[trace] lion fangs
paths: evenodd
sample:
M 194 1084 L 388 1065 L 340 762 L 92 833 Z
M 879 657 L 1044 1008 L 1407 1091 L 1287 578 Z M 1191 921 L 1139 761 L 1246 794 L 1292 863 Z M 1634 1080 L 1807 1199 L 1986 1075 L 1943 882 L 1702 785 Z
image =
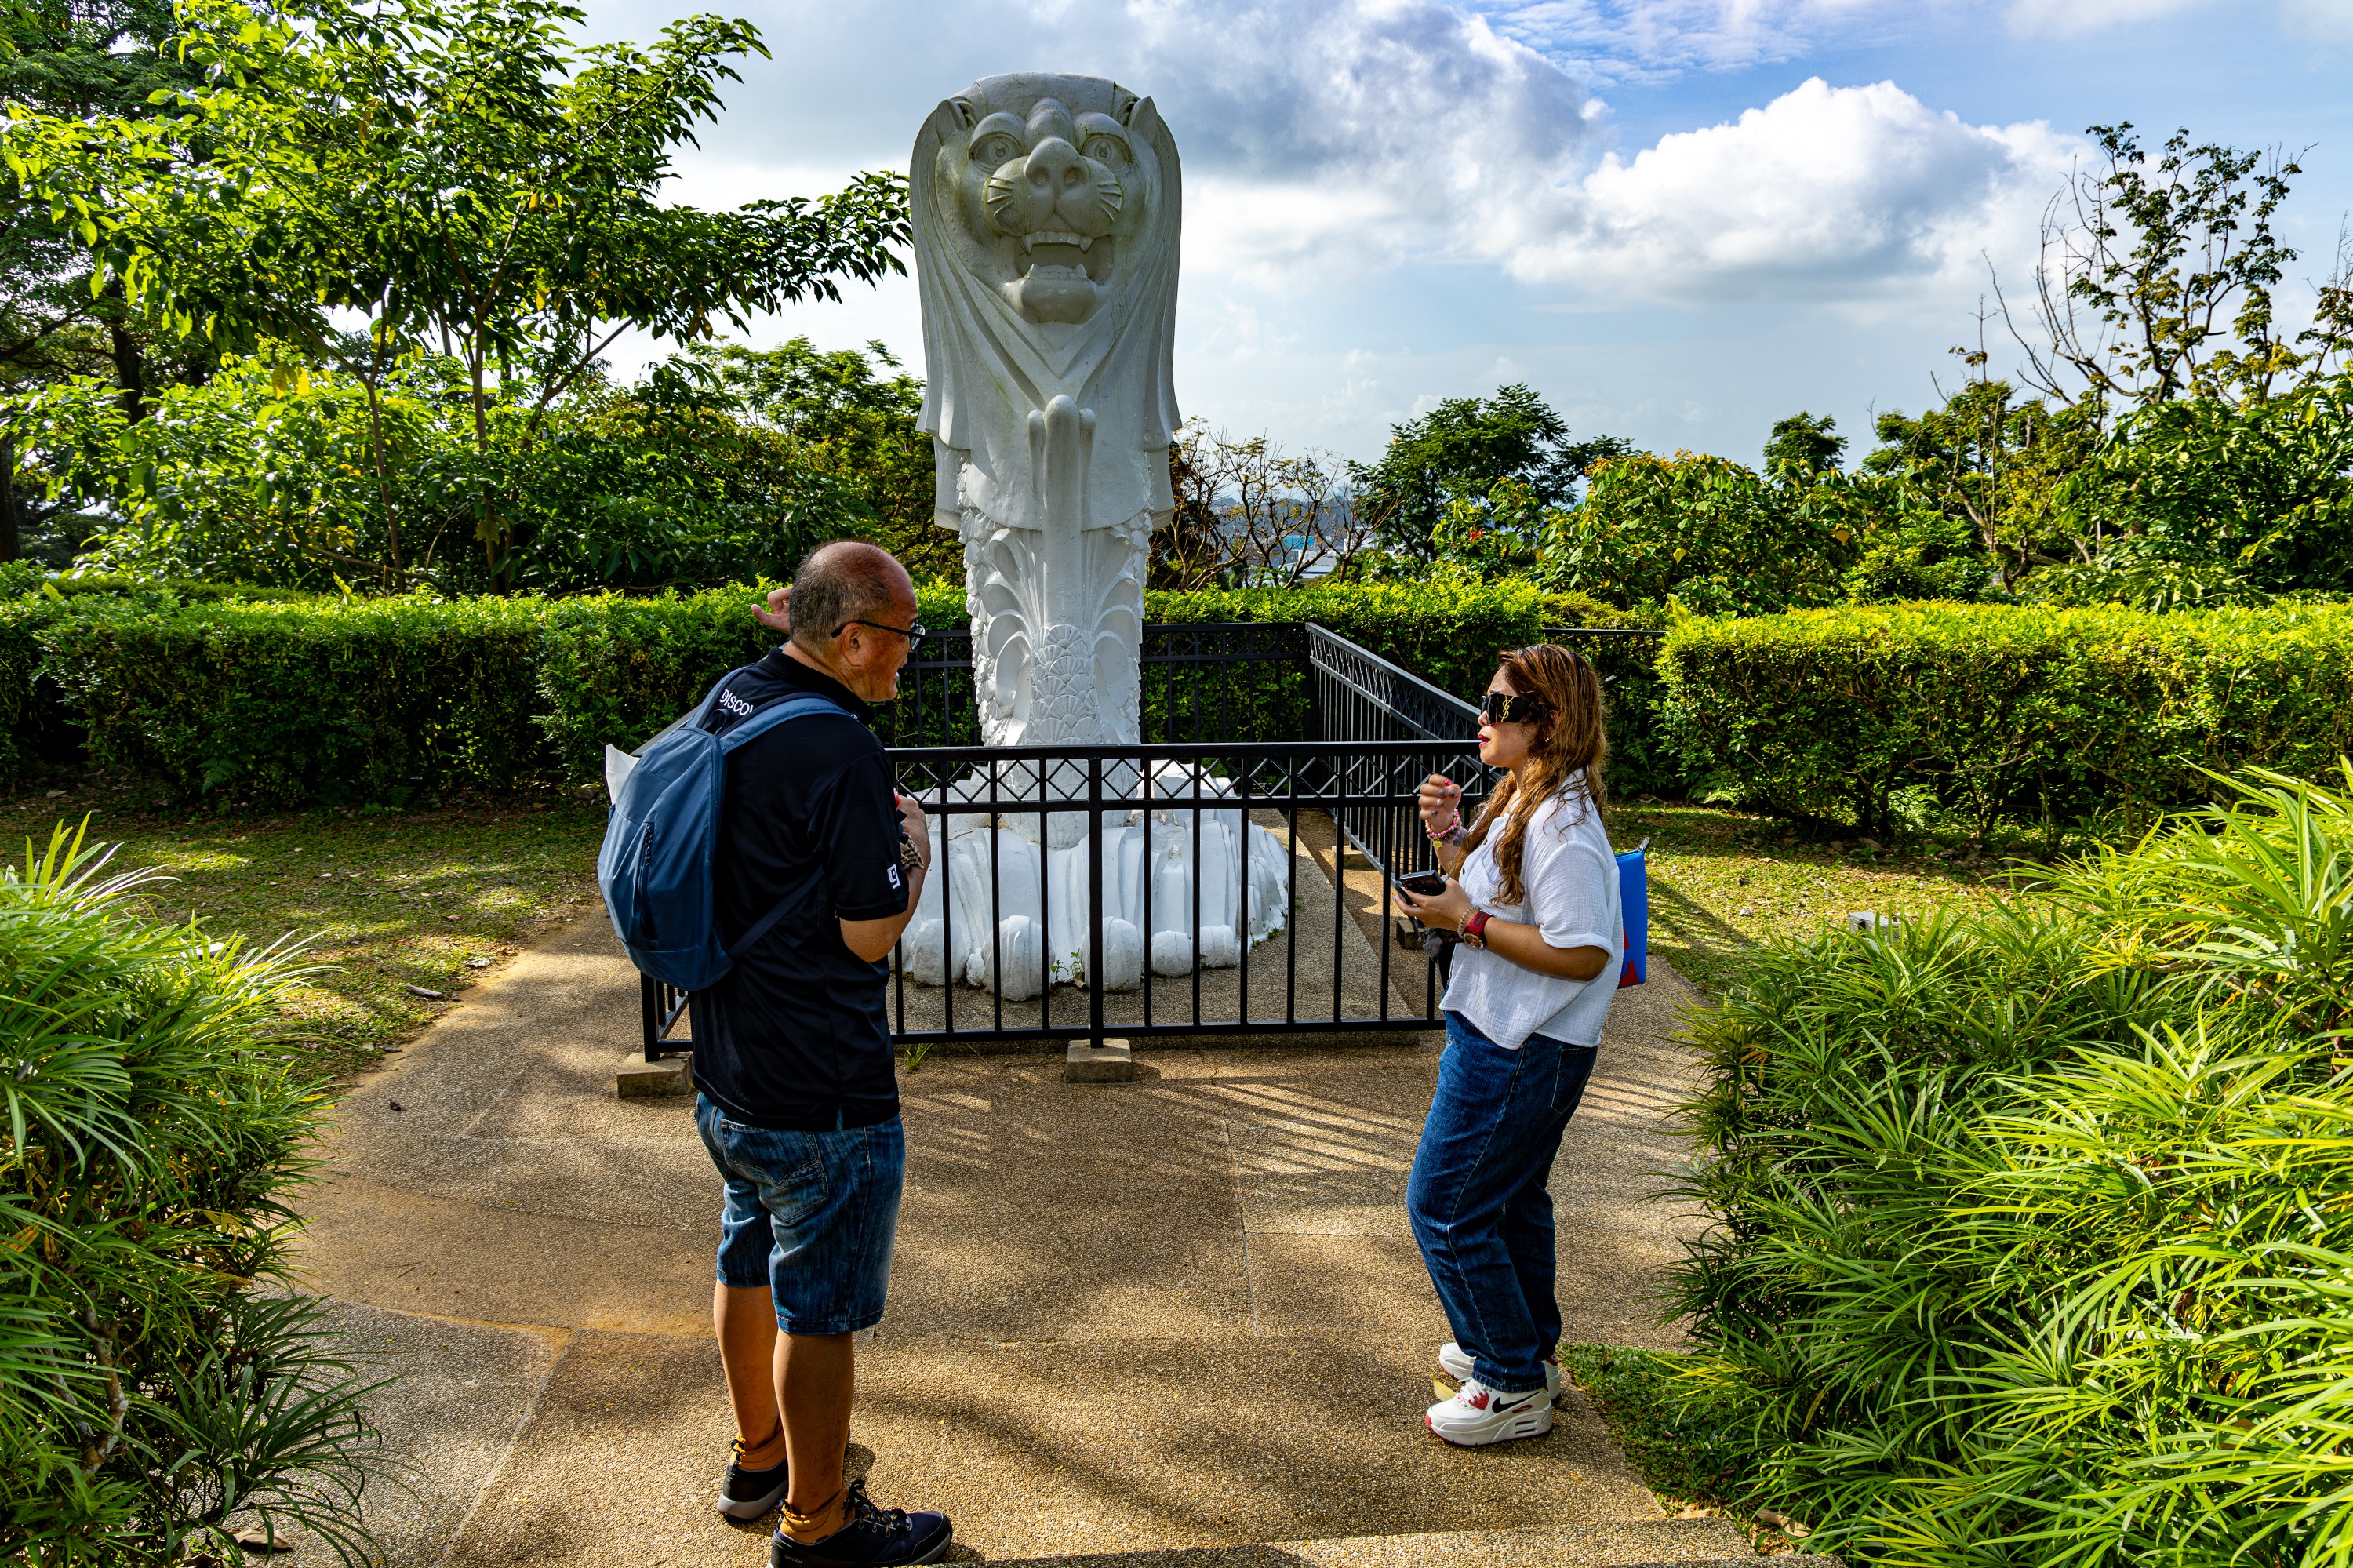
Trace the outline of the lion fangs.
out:
M 1035 246 L 1039 243 L 1073 245 L 1083 253 L 1090 252 L 1094 237 L 1082 236 L 1064 231 L 1037 231 L 1023 237 L 1025 252 L 1034 251 Z

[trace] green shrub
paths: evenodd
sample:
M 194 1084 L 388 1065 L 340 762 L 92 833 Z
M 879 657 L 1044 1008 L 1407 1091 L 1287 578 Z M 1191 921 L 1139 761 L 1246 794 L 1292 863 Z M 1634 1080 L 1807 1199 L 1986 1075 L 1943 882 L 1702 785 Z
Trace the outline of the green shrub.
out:
M 540 683 L 547 710 L 543 720 L 565 777 L 581 782 L 601 777 L 602 747 L 639 743 L 688 708 L 729 668 L 754 658 L 776 640 L 748 614 L 767 584 L 659 598 L 590 597 L 557 601 L 549 607 Z M 1546 600 L 1530 587 L 1462 579 L 1430 588 L 1405 583 L 1146 594 L 1146 621 L 1179 625 L 1244 621 L 1286 624 L 1314 620 L 1461 695 L 1484 689 L 1496 652 L 1537 640 Z M 1296 738 L 1306 706 L 1306 678 L 1293 662 L 1271 661 L 1218 667 L 1203 682 L 1232 682 L 1201 702 L 1219 706 L 1210 728 L 1250 738 Z M 1145 734 L 1188 735 L 1192 697 L 1185 685 L 1146 678 Z M 963 586 L 941 581 L 919 588 L 921 619 L 937 630 L 967 624 Z M 893 744 L 976 741 L 965 730 L 933 731 L 892 735 Z M 885 710 L 883 724 L 909 717 Z
M 69 600 L 91 595 L 151 598 L 164 595 L 184 602 L 231 601 L 241 602 L 304 602 L 343 596 L 300 589 L 182 578 L 153 579 L 113 574 L 80 573 L 49 578 L 29 589 Z
M 445 600 L 425 597 L 175 606 L 93 597 L 46 628 L 47 666 L 88 726 L 92 759 L 159 778 L 185 798 L 220 793 L 272 806 L 368 801 L 400 803 L 447 787 L 507 788 L 546 776 L 545 749 L 533 721 L 542 709 L 534 679 L 546 603 L 533 599 Z
M 780 634 L 755 620 L 752 612 L 776 585 L 765 581 L 690 594 L 635 598 L 617 595 L 584 596 L 555 601 L 547 608 L 537 678 L 543 711 L 536 721 L 552 745 L 555 769 L 574 783 L 601 779 L 604 746 L 635 747 L 700 701 L 726 671 L 758 659 L 780 641 Z M 934 582 L 918 588 L 919 620 L 933 630 L 960 629 L 966 621 L 962 586 Z
M 1891 1568 L 2316 1565 L 2353 1561 L 2353 1465 L 2342 1452 L 2353 1389 L 2353 1076 L 2339 1039 L 2353 1000 L 2353 767 L 2327 789 L 2266 774 L 2137 844 L 2069 867 L 2035 903 L 1767 949 L 1753 959 L 1756 980 L 1696 1022 L 1706 1086 L 1692 1107 L 1703 1150 L 1691 1187 L 1716 1221 L 1676 1274 L 1675 1298 L 1702 1356 L 1682 1369 L 1736 1500 L 1768 1504 L 1815 1528 L 1808 1547 Z
M 1440 573 L 1423 582 L 1346 583 L 1287 589 L 1261 588 L 1147 593 L 1146 621 L 1172 624 L 1231 621 L 1315 622 L 1455 694 L 1467 695 L 1484 690 L 1501 652 L 1539 640 L 1546 599 L 1526 582 L 1488 582 Z
M 637 745 L 687 710 L 725 670 L 757 658 L 777 640 L 751 613 L 773 584 L 758 582 L 681 595 L 495 599 L 262 597 L 240 588 L 195 603 L 171 588 L 45 592 L 0 601 L 0 774 L 20 774 L 35 750 L 56 747 L 65 711 L 34 673 L 45 670 L 88 733 L 93 760 L 160 777 L 186 797 L 224 794 L 263 803 L 400 801 L 448 787 L 503 788 L 558 777 L 583 784 L 599 779 L 605 744 Z M 1147 620 L 1181 626 L 1239 620 L 1290 626 L 1312 620 L 1461 696 L 1482 690 L 1499 652 L 1539 640 L 1548 623 L 1611 624 L 1630 617 L 1577 596 L 1544 596 L 1527 585 L 1445 577 L 1431 582 L 1330 585 L 1305 588 L 1147 594 Z M 1154 665 L 1145 684 L 1145 736 L 1180 738 L 1198 734 L 1267 739 L 1299 737 L 1307 714 L 1307 682 L 1290 654 L 1195 669 Z M 1658 788 L 1648 755 L 1648 652 L 1599 643 L 1590 648 L 1615 703 L 1613 785 L 1622 793 Z M 881 711 L 892 744 L 973 744 L 968 681 L 931 673 L 923 706 L 906 700 Z M 942 631 L 966 624 L 962 585 L 937 581 L 918 588 L 921 619 Z
M 320 1303 L 282 1293 L 282 1257 L 295 1222 L 287 1205 L 324 1102 L 287 1071 L 275 1021 L 285 994 L 305 973 L 294 950 L 210 942 L 202 928 L 151 926 L 121 911 L 142 875 L 100 879 L 100 862 L 60 829 L 43 857 L 0 874 L 0 1560 L 53 1564 L 227 1563 L 240 1556 L 227 1531 L 257 1515 L 279 1533 L 308 1526 L 353 1563 L 371 1546 L 356 1522 L 363 1487 L 384 1462 L 363 1410 L 364 1386 L 319 1328 Z
M 0 788 L 15 783 L 28 770 L 43 725 L 43 695 L 37 678 L 43 651 L 39 635 L 58 615 L 56 602 L 35 595 L 0 599 Z
M 2144 813 L 2208 797 L 2211 781 L 2200 769 L 2229 770 L 2252 764 L 2307 772 L 2353 747 L 2353 609 L 2318 606 L 2148 615 L 2132 611 L 1936 604 L 1836 609 L 1746 620 L 1689 621 L 1675 629 L 1661 654 L 1669 731 L 1694 772 L 1725 778 L 1753 802 L 1801 818 L 1849 821 L 1869 832 L 1892 829 L 1895 791 L 1918 786 L 1983 830 L 1998 819 L 2067 821 L 2106 808 Z

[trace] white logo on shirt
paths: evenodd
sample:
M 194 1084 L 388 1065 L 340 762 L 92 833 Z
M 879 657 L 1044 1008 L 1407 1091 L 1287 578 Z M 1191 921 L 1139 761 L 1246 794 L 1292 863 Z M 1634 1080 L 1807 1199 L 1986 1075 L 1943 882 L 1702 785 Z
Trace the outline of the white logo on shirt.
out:
M 895 890 L 902 888 L 902 883 L 900 868 L 895 863 L 886 867 L 886 874 L 891 886 Z
M 718 702 L 721 708 L 740 717 L 748 716 L 754 712 L 754 706 L 730 690 L 723 690 L 719 694 Z

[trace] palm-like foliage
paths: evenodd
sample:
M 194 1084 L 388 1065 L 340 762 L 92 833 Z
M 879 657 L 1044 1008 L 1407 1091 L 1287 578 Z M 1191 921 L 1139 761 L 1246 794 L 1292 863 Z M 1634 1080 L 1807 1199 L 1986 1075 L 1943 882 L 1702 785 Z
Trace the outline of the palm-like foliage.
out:
M 2229 805 L 2168 821 L 2137 844 L 2076 863 L 2021 903 L 1866 936 L 1841 934 L 1766 955 L 1754 983 L 1700 1023 L 1711 1078 L 1692 1109 L 1708 1150 L 1690 1183 L 1722 1222 L 1680 1269 L 1675 1294 L 1704 1348 L 1692 1396 L 1741 1410 L 1756 1494 L 1817 1525 L 1816 1542 L 1861 1561 L 1920 1568 L 2353 1564 L 2353 767 L 2338 788 L 2258 773 L 2234 782 Z
M 122 905 L 147 874 L 104 874 L 105 858 L 63 830 L 0 876 L 0 1559 L 47 1564 L 178 1563 L 193 1554 L 234 1559 L 227 1521 L 257 1514 L 280 1531 L 308 1525 L 351 1559 L 367 1544 L 351 1520 L 378 1457 L 359 1404 L 367 1388 L 320 1332 L 316 1302 L 254 1288 L 275 1273 L 292 1217 L 285 1198 L 304 1172 L 298 1147 L 317 1117 L 317 1099 L 273 1051 L 277 1002 L 306 971 L 291 944 L 257 950 L 136 919 Z

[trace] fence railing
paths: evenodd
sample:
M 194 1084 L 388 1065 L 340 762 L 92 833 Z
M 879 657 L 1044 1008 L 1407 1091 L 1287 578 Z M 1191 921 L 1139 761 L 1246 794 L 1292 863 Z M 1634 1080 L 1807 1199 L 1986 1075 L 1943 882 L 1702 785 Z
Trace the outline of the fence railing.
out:
M 1398 742 L 1440 742 L 1429 772 L 1445 772 L 1465 789 L 1466 810 L 1484 796 L 1486 774 L 1478 762 L 1474 737 L 1480 722 L 1476 708 L 1421 678 L 1318 625 L 1305 627 L 1305 651 L 1313 691 L 1311 710 L 1314 738 L 1362 747 Z M 1351 774 L 1353 753 L 1343 753 L 1335 813 L 1344 837 L 1376 868 L 1391 878 L 1435 864 L 1414 797 L 1422 779 L 1412 779 L 1401 802 L 1363 790 Z
M 1440 1027 L 1437 971 L 1391 939 L 1388 888 L 1394 877 L 1434 863 L 1418 813 L 1418 787 L 1432 772 L 1462 783 L 1469 810 L 1485 794 L 1474 706 L 1318 625 L 1241 623 L 1148 626 L 1142 653 L 1144 745 L 992 748 L 978 747 L 967 632 L 929 638 L 902 674 L 901 697 L 880 718 L 900 787 L 934 822 L 934 863 L 923 900 L 892 959 L 887 1006 L 894 1042 L 904 1047 L 1198 1035 L 1398 1034 Z M 689 999 L 648 980 L 644 1003 L 647 1058 L 691 1048 Z
M 1306 732 L 1300 687 L 1306 628 L 1296 622 L 1148 623 L 1141 639 L 1141 739 L 1153 744 L 1305 738 Z M 981 745 L 969 630 L 962 627 L 929 633 L 902 671 L 899 696 L 876 713 L 876 729 L 888 747 Z

